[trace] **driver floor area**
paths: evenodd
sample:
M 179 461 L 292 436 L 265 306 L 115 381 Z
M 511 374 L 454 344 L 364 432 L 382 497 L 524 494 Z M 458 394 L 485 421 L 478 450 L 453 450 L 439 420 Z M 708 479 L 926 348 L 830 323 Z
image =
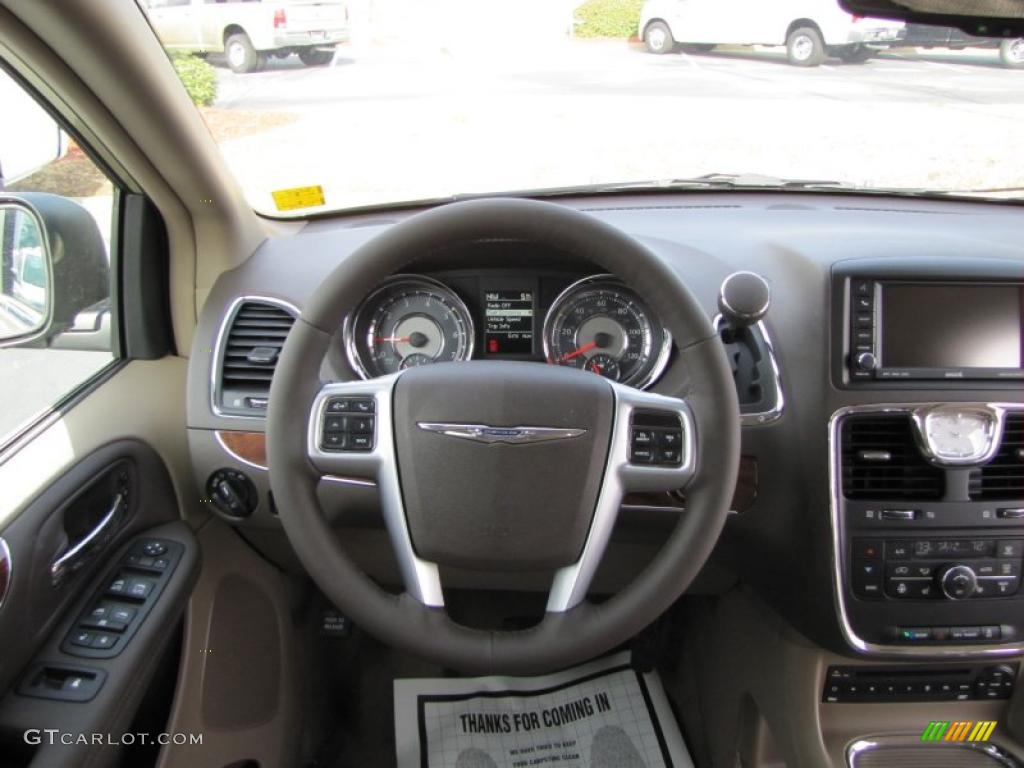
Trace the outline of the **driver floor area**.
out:
M 366 766 L 396 768 L 394 680 L 413 678 L 461 678 L 459 674 L 392 649 L 350 624 L 345 631 L 324 631 L 324 604 L 316 600 L 316 607 L 310 606 L 299 632 L 298 666 L 301 673 L 298 693 L 301 702 L 300 747 L 302 768 L 362 768 Z M 403 734 L 406 741 L 416 738 L 411 734 Z M 669 719 L 675 720 L 667 706 Z

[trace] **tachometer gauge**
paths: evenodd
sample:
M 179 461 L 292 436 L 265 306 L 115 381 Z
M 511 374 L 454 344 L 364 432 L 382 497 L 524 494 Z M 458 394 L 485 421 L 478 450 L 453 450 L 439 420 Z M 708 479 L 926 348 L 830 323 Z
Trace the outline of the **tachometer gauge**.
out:
M 474 332 L 472 320 L 464 302 L 446 286 L 430 278 L 412 275 L 401 275 L 389 280 L 366 298 L 345 325 L 343 334 L 349 362 L 361 376 L 368 379 L 412 367 L 446 361 L 464 361 L 470 359 L 473 350 Z
M 671 340 L 668 333 L 636 293 L 611 276 L 603 275 L 585 278 L 571 285 L 554 301 L 545 319 L 543 342 L 548 363 L 575 367 L 593 372 L 615 381 L 640 388 L 648 386 L 661 374 L 667 362 Z

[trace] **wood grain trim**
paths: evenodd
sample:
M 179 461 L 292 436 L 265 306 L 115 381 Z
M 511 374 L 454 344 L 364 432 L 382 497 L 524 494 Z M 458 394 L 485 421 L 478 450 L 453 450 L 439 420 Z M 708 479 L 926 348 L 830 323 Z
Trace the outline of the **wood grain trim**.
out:
M 215 435 L 226 451 L 239 460 L 262 469 L 267 468 L 266 437 L 264 432 L 233 431 L 218 430 Z M 753 505 L 758 495 L 758 462 L 754 457 L 741 457 L 736 487 L 731 509 L 738 512 L 748 511 Z M 628 495 L 624 501 L 624 505 L 685 508 L 685 498 L 675 493 L 639 493 Z
M 227 452 L 239 460 L 265 470 L 267 465 L 266 437 L 264 432 L 226 431 L 219 430 L 215 433 L 218 440 Z
M 740 462 L 731 510 L 737 512 L 743 512 L 749 510 L 757 499 L 758 491 L 758 463 L 756 458 L 743 456 Z M 622 503 L 626 506 L 638 506 L 672 508 L 684 509 L 686 505 L 685 496 L 677 492 L 666 493 L 636 493 L 628 494 Z

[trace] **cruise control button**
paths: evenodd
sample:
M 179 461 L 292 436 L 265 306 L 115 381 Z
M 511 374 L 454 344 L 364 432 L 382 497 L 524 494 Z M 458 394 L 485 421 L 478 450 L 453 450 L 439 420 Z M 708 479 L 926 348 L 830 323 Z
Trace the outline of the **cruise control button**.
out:
M 681 463 L 681 451 L 676 448 L 660 448 L 657 453 L 657 463 L 668 465 L 676 465 Z
M 678 430 L 663 430 L 658 433 L 658 443 L 664 448 L 671 448 L 681 446 L 682 438 L 682 432 Z
M 643 447 L 633 446 L 631 449 L 631 457 L 630 459 L 632 463 L 652 463 L 654 460 L 654 449 L 649 447 Z
M 655 438 L 653 430 L 633 428 L 632 435 L 632 444 L 635 446 L 642 446 L 654 444 Z

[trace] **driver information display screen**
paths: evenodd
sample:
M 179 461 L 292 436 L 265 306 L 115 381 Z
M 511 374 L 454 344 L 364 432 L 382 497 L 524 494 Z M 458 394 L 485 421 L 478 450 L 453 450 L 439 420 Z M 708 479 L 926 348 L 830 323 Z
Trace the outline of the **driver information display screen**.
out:
M 484 329 L 486 353 L 490 355 L 498 354 L 529 355 L 533 353 L 534 317 L 534 295 L 532 291 L 520 290 L 489 290 L 484 292 L 485 306 L 485 318 Z
M 883 285 L 882 318 L 882 365 L 886 368 L 991 368 L 1010 369 L 1022 367 L 1022 285 L 936 285 L 892 283 Z

